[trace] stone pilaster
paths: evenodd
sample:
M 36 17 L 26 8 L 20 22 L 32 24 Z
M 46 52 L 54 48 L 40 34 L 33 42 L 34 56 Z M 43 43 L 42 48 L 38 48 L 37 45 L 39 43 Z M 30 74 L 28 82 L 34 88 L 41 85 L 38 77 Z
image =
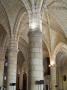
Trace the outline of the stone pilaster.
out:
M 30 83 L 29 81 L 30 87 L 30 89 L 28 90 L 38 90 L 38 85 L 35 84 L 36 80 L 37 81 L 45 79 L 43 77 L 43 57 L 42 44 L 42 32 L 40 30 L 36 30 L 34 31 L 30 31 L 29 34 L 29 39 L 30 43 L 29 41 L 30 47 L 30 66 L 29 64 L 30 69 L 29 73 L 29 77 Z M 43 90 L 43 86 L 41 86 L 41 90 Z
M 10 44 L 8 54 L 8 75 L 7 86 L 7 90 L 11 90 L 16 90 L 16 86 L 14 86 L 14 89 L 13 88 L 13 87 L 9 85 L 12 83 L 16 83 L 16 79 L 17 65 L 17 53 L 18 49 L 17 45 L 17 41 L 12 39 L 10 42 Z

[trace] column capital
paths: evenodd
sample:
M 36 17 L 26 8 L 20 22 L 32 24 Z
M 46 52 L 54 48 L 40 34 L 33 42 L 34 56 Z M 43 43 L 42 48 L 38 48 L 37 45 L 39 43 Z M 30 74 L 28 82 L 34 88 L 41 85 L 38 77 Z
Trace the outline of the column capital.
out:
M 34 11 L 29 14 L 29 28 L 31 31 L 35 31 L 36 30 L 39 28 L 40 31 L 42 31 L 42 20 L 41 13 L 39 11 L 38 12 L 36 8 Z

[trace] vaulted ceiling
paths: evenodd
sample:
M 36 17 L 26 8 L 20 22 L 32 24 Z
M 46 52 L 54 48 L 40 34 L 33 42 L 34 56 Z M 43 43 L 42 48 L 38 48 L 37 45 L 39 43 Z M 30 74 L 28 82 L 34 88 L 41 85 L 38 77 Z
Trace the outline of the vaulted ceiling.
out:
M 52 49 L 53 47 L 54 49 L 57 44 L 58 43 L 62 41 L 65 41 L 63 42 L 67 43 L 67 0 L 0 0 L 1 4 L 2 4 L 5 11 L 7 15 L 10 27 L 11 33 L 12 35 L 13 31 L 15 34 L 15 30 L 17 30 L 17 34 L 16 32 L 17 36 L 18 34 L 28 42 L 27 35 L 29 33 L 27 33 L 29 30 L 29 23 L 28 14 L 28 10 L 35 8 L 39 8 L 42 15 L 43 27 L 43 31 L 42 29 L 44 36 L 44 40 L 47 44 L 48 47 Z M 14 27 L 17 27 L 18 27 L 18 31 L 17 28 Z M 3 22 L 2 24 L 4 24 Z M 19 27 L 18 25 L 19 23 Z M 16 26 L 15 25 L 16 23 Z M 56 44 L 53 44 L 54 43 Z

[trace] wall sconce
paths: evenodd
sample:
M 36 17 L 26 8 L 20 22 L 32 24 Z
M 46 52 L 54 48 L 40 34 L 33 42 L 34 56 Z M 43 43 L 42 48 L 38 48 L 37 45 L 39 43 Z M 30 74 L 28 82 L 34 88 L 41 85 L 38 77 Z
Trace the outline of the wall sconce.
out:
M 49 67 L 55 66 L 55 62 L 53 61 L 51 61 L 51 64 L 50 62 Z
M 5 75 L 4 78 L 5 81 L 7 79 Z
M 7 61 L 5 64 L 6 68 L 8 65 Z

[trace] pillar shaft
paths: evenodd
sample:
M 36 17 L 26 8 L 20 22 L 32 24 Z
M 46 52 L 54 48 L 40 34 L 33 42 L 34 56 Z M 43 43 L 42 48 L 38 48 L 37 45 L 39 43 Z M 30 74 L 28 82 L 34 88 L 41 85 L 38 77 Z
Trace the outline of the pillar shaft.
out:
M 0 87 L 3 88 L 3 81 L 4 71 L 4 67 L 5 55 L 3 51 L 3 48 L 0 48 Z
M 3 82 L 4 70 L 4 60 L 1 60 L 0 63 L 0 87 L 3 87 Z
M 10 43 L 10 45 L 8 53 L 8 75 L 7 86 L 7 90 L 11 90 L 16 90 L 16 86 L 14 86 L 14 89 L 13 88 L 13 86 L 10 86 L 11 83 L 16 83 L 16 78 L 17 64 L 17 52 L 18 50 L 17 45 L 17 41 L 15 40 L 11 40 Z
M 20 82 L 19 84 L 20 90 L 24 89 L 23 88 L 23 72 L 24 71 L 20 70 Z
M 42 49 L 42 32 L 39 30 L 35 30 L 37 31 L 33 31 L 29 32 L 29 36 L 30 46 L 30 73 L 29 71 L 30 77 L 30 90 L 38 90 L 38 85 L 35 84 L 36 81 L 43 80 L 43 56 L 42 52 L 43 54 Z M 42 85 L 41 90 L 43 90 L 43 86 Z
M 56 66 L 57 65 L 51 67 L 51 84 L 52 90 L 57 90 L 58 88 L 57 77 Z

